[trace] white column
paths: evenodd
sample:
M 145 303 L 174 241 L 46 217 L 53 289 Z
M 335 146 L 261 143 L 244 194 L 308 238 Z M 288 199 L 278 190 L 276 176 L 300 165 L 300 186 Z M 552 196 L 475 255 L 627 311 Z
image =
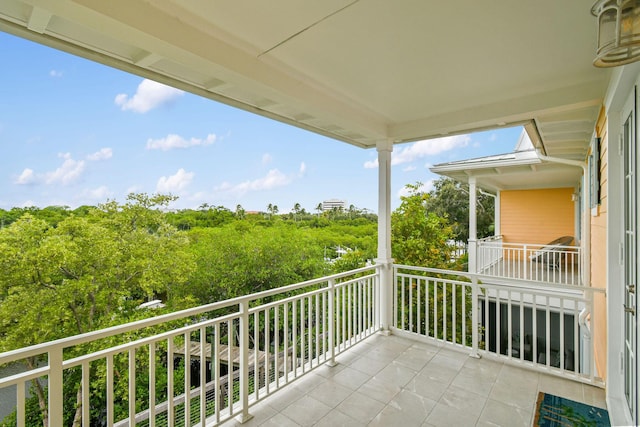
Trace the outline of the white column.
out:
M 393 148 L 392 141 L 382 141 L 377 144 L 379 170 L 378 193 L 378 249 L 376 262 L 380 268 L 380 324 L 381 330 L 385 333 L 389 333 L 389 327 L 392 323 L 393 274 L 392 272 L 393 260 L 391 257 L 391 205 L 390 201 L 391 193 L 391 155 Z
M 479 338 L 478 333 L 478 299 L 479 295 L 478 288 L 478 280 L 476 276 L 477 270 L 477 190 L 475 177 L 469 177 L 469 230 L 468 253 L 468 272 L 473 273 L 472 280 L 472 349 L 470 356 L 475 358 L 479 358 L 478 347 Z
M 50 370 L 48 377 L 48 425 L 52 426 L 63 425 L 63 365 L 64 358 L 63 353 L 63 347 L 57 346 L 48 351 L 48 362 Z M 24 388 L 24 384 L 18 386 Z
M 477 273 L 476 263 L 477 247 L 477 229 L 476 206 L 477 193 L 476 182 L 476 177 L 469 177 L 469 230 L 468 253 L 468 271 L 471 273 Z
M 498 190 L 494 199 L 494 236 L 501 236 L 501 191 Z
M 254 417 L 248 412 L 249 404 L 249 318 L 249 300 L 244 300 L 239 303 L 240 319 L 240 332 L 239 340 L 240 350 L 240 371 L 239 398 L 241 405 L 241 411 L 237 418 L 242 425 Z

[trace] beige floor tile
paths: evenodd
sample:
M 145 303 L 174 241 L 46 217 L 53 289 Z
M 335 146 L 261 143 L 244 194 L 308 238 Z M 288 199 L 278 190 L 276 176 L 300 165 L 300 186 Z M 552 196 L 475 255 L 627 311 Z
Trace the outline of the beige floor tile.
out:
M 477 367 L 471 368 L 464 365 L 452 382 L 451 385 L 461 388 L 473 391 L 484 396 L 488 396 L 492 388 L 498 374 L 498 372 L 491 369 L 484 370 Z
M 375 399 L 385 404 L 387 403 L 401 391 L 401 387 L 376 378 L 372 378 L 364 384 L 358 389 L 358 392 Z
M 338 410 L 333 410 L 319 421 L 316 425 L 318 427 L 358 427 L 365 426 L 366 424 L 351 417 Z
M 319 385 L 308 393 L 308 395 L 320 401 L 333 408 L 342 402 L 348 396 L 353 393 L 353 390 L 331 380 L 327 380 Z
M 357 389 L 372 377 L 360 371 L 350 367 L 346 367 L 342 370 L 333 377 L 333 381 L 338 383 L 353 390 Z
M 438 401 L 449 386 L 449 382 L 441 382 L 428 376 L 426 373 L 421 372 L 405 385 L 404 389 L 405 389 L 435 401 Z
M 517 407 L 521 409 L 531 411 L 535 405 L 538 393 L 538 387 L 537 383 L 530 383 L 523 381 L 517 384 L 512 384 L 497 382 L 494 384 L 488 398 L 510 405 Z
M 349 366 L 360 371 L 372 376 L 376 374 L 385 367 L 387 366 L 387 363 L 379 360 L 373 359 L 364 355 L 351 362 Z
M 255 405 L 249 411 L 255 417 L 244 426 L 296 426 L 300 425 L 345 426 L 381 425 L 406 427 L 413 426 L 503 426 L 530 425 L 538 391 L 545 391 L 574 400 L 606 408 L 603 389 L 513 366 L 488 358 L 476 359 L 440 344 L 432 345 L 397 336 L 374 335 L 364 343 L 356 345 L 337 358 L 341 362 L 335 367 L 321 366 Z M 232 420 L 223 425 L 227 427 L 238 425 L 237 421 Z
M 427 423 L 434 426 L 467 427 L 475 425 L 479 416 L 471 413 L 468 413 L 442 403 L 437 403 L 425 421 Z
M 375 375 L 374 378 L 384 382 L 386 382 L 395 386 L 402 387 L 408 383 L 418 372 L 414 370 L 394 361 L 388 365 Z
M 309 396 L 304 396 L 297 400 L 283 410 L 281 413 L 301 426 L 312 426 L 331 411 L 331 407 Z
M 407 390 L 403 390 L 392 399 L 387 406 L 392 407 L 403 413 L 408 420 L 409 424 L 404 425 L 418 425 L 422 423 L 435 406 L 437 402 L 409 391 Z
M 605 389 L 597 387 L 584 384 L 583 389 L 584 403 L 601 408 L 606 408 L 606 394 Z
M 417 374 L 430 381 L 435 381 L 440 383 L 444 383 L 449 385 L 457 375 L 459 371 L 459 368 L 449 366 L 445 366 L 434 364 L 432 359 L 432 362 L 427 363 L 425 367 Z
M 441 403 L 477 418 L 480 414 L 487 400 L 487 398 L 473 392 L 453 386 L 450 386 L 443 394 L 439 401 Z
M 262 427 L 299 427 L 299 424 L 298 424 L 284 415 L 279 413 L 274 416 L 270 418 L 262 424 L 259 425 Z
M 577 382 L 545 374 L 541 374 L 539 378 L 539 391 L 550 393 L 560 397 L 562 397 L 581 402 L 583 399 L 583 391 L 582 384 Z
M 527 427 L 531 426 L 533 412 L 505 404 L 505 403 L 489 399 L 486 404 L 478 420 L 478 425 L 487 426 L 500 426 L 519 427 L 517 426 Z
M 360 420 L 366 423 L 370 422 L 386 405 L 374 399 L 359 393 L 354 393 L 344 400 L 337 408 L 339 410 L 345 414 L 357 420 Z
M 407 349 L 395 359 L 395 362 L 402 364 L 416 371 L 420 371 L 426 364 L 436 353 L 421 349 L 419 348 L 411 347 Z

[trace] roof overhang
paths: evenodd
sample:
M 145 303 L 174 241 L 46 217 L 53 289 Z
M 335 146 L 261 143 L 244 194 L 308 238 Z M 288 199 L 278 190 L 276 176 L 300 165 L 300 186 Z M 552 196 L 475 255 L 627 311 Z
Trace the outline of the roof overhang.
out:
M 365 148 L 384 142 L 404 142 L 507 126 L 525 125 L 534 143 L 548 155 L 584 160 L 609 77 L 609 71 L 591 66 L 596 46 L 596 22 L 584 0 L 540 0 L 533 2 L 498 0 L 488 3 L 469 0 L 451 2 L 350 0 L 241 2 L 234 0 L 55 0 L 3 0 L 0 4 L 0 30 L 237 107 Z
M 473 176 L 479 188 L 495 193 L 506 190 L 540 189 L 547 188 L 579 188 L 582 175 L 582 168 L 574 166 L 548 162 L 540 159 L 534 150 L 530 150 L 447 163 L 436 165 L 430 168 L 432 172 L 451 178 L 463 183 L 468 183 Z

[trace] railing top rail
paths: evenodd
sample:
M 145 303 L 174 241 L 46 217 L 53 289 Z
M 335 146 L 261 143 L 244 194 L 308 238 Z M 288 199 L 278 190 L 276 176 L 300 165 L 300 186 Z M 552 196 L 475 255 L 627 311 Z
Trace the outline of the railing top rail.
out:
M 514 288 L 534 288 L 541 291 L 550 291 L 563 292 L 570 291 L 573 293 L 580 292 L 584 292 L 606 294 L 606 290 L 603 288 L 573 285 L 568 285 L 550 282 L 540 281 L 536 281 L 514 278 L 501 278 L 494 276 L 481 274 L 477 274 L 461 271 L 437 269 L 433 268 L 413 266 L 394 264 L 394 268 L 399 269 L 403 269 L 438 274 L 455 275 L 465 277 L 470 280 L 476 279 L 481 285 L 496 286 Z
M 550 245 L 547 243 L 530 243 L 508 242 L 501 241 L 500 243 L 501 247 L 523 247 L 525 246 L 530 249 L 538 250 L 547 247 L 550 249 L 544 249 L 551 251 L 559 251 L 568 249 L 575 250 L 580 250 L 582 246 L 574 245 Z M 493 243 L 497 243 L 496 241 L 484 240 L 479 240 L 478 243 L 484 245 L 490 245 Z
M 504 240 L 502 235 L 496 235 L 494 236 L 490 236 L 478 239 L 477 240 L 478 243 L 483 242 L 491 242 Z
M 212 303 L 175 312 L 169 313 L 103 329 L 17 349 L 0 353 L 0 366 L 18 360 L 42 354 L 54 350 L 59 351 L 77 345 L 165 323 L 176 320 L 230 307 L 255 300 L 278 294 L 292 291 L 309 286 L 325 284 L 331 280 L 335 280 L 379 268 L 378 264 L 305 281 L 277 288 Z

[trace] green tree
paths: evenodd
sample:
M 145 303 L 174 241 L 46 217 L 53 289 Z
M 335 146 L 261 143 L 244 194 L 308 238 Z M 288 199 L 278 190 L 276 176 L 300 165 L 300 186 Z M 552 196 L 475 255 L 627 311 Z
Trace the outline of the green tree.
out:
M 232 225 L 217 228 L 199 229 L 190 231 L 192 243 L 190 248 L 194 255 L 198 266 L 190 278 L 187 290 L 196 296 L 200 303 L 207 303 L 235 297 L 290 284 L 313 278 L 321 277 L 328 272 L 328 266 L 323 262 L 322 251 L 315 238 L 304 230 L 282 224 L 271 227 L 253 226 L 249 228 Z
M 469 231 L 468 227 L 469 219 L 469 186 L 461 183 L 450 178 L 441 178 L 433 182 L 434 188 L 429 194 L 430 196 L 426 201 L 427 210 L 437 215 L 448 219 L 453 231 L 453 239 L 466 242 L 469 238 Z M 478 191 L 476 200 L 477 236 L 481 238 L 492 235 L 494 231 L 494 198 Z
M 450 268 L 451 250 L 447 242 L 453 237 L 453 230 L 449 225 L 446 217 L 438 215 L 427 208 L 430 197 L 428 193 L 421 191 L 422 183 L 406 185 L 410 192 L 408 196 L 401 196 L 401 204 L 392 214 L 391 222 L 392 226 L 392 253 L 397 263 L 418 266 L 437 268 Z
M 45 221 L 26 214 L 8 227 L 0 229 L 0 263 L 3 273 L 0 277 L 0 351 L 5 351 L 91 331 L 137 319 L 149 314 L 136 308 L 142 302 L 159 297 L 167 303 L 167 311 L 182 308 L 192 302 L 181 289 L 196 265 L 186 247 L 189 241 L 184 234 L 167 224 L 159 207 L 165 206 L 172 198 L 159 195 L 132 194 L 125 205 L 109 202 L 84 217 L 68 216 L 54 228 Z M 34 393 L 39 402 L 43 425 L 47 426 L 46 411 L 46 395 L 43 384 L 33 380 Z M 65 377 L 65 390 L 70 393 L 64 400 L 81 402 L 79 383 L 71 376 Z M 65 420 L 66 425 L 76 425 L 81 408 L 78 403 L 76 413 L 71 419 Z M 34 357 L 23 361 L 32 370 L 40 361 Z
M 453 237 L 453 231 L 449 224 L 446 216 L 440 216 L 428 209 L 430 195 L 420 190 L 423 185 L 419 182 L 413 185 L 407 185 L 409 195 L 401 197 L 401 206 L 392 213 L 392 252 L 396 263 L 415 266 L 446 269 L 456 269 L 460 267 L 452 256 L 452 248 L 448 243 Z M 436 338 L 462 343 L 462 326 L 466 325 L 466 336 L 469 341 L 472 334 L 470 322 L 463 323 L 462 319 L 471 316 L 471 292 L 469 288 L 459 284 L 447 285 L 444 281 L 412 279 L 407 283 L 396 284 L 398 297 L 396 316 L 404 316 L 403 324 L 413 323 L 415 331 L 425 331 L 432 337 L 438 330 Z M 432 311 L 427 325 L 425 317 L 417 319 L 418 306 L 424 304 L 424 300 L 417 301 L 419 292 L 413 291 L 411 299 L 407 298 L 402 305 L 403 287 L 415 288 L 419 286 L 426 288 L 421 292 L 428 300 L 428 305 Z M 455 311 L 455 323 L 450 314 L 445 318 L 444 313 L 452 313 L 453 301 L 457 307 L 462 307 L 465 299 L 466 312 L 459 309 Z M 430 273 L 427 276 L 448 279 L 460 279 L 462 278 Z M 413 321 L 409 322 L 410 312 L 414 315 Z M 427 274 L 415 272 L 418 276 Z M 441 327 L 446 321 L 446 328 Z M 447 335 L 443 336 L 445 329 Z

